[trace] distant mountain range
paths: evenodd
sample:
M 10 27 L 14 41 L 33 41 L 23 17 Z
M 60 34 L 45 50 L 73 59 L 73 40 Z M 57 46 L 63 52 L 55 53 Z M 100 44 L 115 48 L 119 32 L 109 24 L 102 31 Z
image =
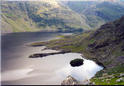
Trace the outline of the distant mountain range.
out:
M 68 32 L 72 32 L 76 31 L 80 32 L 84 30 L 89 30 L 93 28 L 98 28 L 98 27 L 106 22 L 114 20 L 124 15 L 124 4 L 117 3 L 103 2 L 94 2 L 90 1 L 86 2 L 81 1 L 83 2 L 76 1 L 78 2 L 72 1 L 65 1 L 67 2 L 52 0 L 48 0 L 50 1 L 44 0 L 42 0 L 40 1 L 2 1 L 1 7 L 2 15 L 1 14 L 2 20 L 2 33 L 12 32 L 16 32 L 35 31 L 51 31 Z
M 69 7 L 70 8 L 81 15 L 81 16 L 85 16 L 86 18 L 86 22 L 89 26 L 93 28 L 97 28 L 103 24 L 107 22 L 112 21 L 119 18 L 120 17 L 124 15 L 124 10 L 123 12 L 124 8 L 124 3 L 120 3 L 116 2 L 117 3 L 111 2 L 100 2 L 88 1 L 90 2 L 86 1 L 88 2 L 82 1 L 68 1 L 70 2 L 66 3 L 67 7 L 68 5 Z

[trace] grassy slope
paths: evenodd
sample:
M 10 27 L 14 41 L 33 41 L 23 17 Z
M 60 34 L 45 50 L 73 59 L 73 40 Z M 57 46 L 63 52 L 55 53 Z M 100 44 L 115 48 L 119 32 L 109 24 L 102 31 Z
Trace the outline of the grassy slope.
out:
M 89 23 L 89 26 L 93 28 L 97 28 L 99 27 L 106 22 L 111 21 L 112 21 L 119 18 L 124 15 L 124 10 L 123 12 L 124 8 L 124 4 L 115 3 L 105 2 L 87 2 L 89 1 L 84 2 L 80 1 L 81 2 L 77 1 L 71 1 L 66 4 L 73 10 L 77 12 L 81 15 L 85 15 L 86 17 L 86 21 L 88 25 Z
M 50 48 L 57 49 L 61 49 L 70 50 L 73 52 L 79 52 L 83 54 L 86 58 L 94 60 L 101 63 L 105 66 L 105 69 L 97 73 L 95 77 L 91 79 L 92 84 L 112 84 L 124 84 L 124 81 L 116 82 L 116 80 L 122 78 L 124 79 L 124 76 L 121 76 L 121 72 L 122 73 L 124 74 L 124 38 L 124 15 L 122 18 L 117 20 L 113 22 L 110 22 L 102 26 L 101 27 L 101 28 L 95 31 L 85 32 L 83 34 L 70 36 L 66 36 L 61 39 L 54 40 L 47 42 L 43 42 L 31 44 L 34 45 L 45 45 Z
M 3 1 L 1 7 L 2 5 L 2 10 L 1 8 L 2 14 L 2 32 L 15 32 L 32 31 L 40 31 L 38 30 L 53 31 L 59 30 L 62 31 L 69 31 L 86 29 L 90 29 L 90 27 L 86 24 L 85 19 L 81 18 L 80 15 L 77 14 L 68 8 L 61 5 L 60 4 L 55 2 L 53 5 L 53 3 L 43 2 L 45 1 L 39 2 L 22 2 L 10 1 L 12 2 Z M 56 5 L 54 4 L 56 3 Z
M 31 31 L 37 31 L 38 29 L 37 30 L 34 22 L 32 22 L 32 20 L 28 18 L 25 6 L 22 2 L 22 4 L 16 3 L 18 4 L 14 4 L 17 2 L 13 3 L 15 2 L 2 2 L 1 8 L 2 14 L 2 25 L 1 23 L 2 27 L 2 32 L 16 32 Z

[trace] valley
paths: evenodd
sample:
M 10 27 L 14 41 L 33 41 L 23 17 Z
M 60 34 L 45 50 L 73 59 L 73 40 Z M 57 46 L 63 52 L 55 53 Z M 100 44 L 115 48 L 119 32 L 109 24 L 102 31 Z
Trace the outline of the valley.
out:
M 108 0 L 96 1 L 74 1 L 44 0 L 39 1 L 1 1 L 1 61 L 1 81 L 2 85 L 63 85 L 124 85 L 124 2 L 119 0 L 107 1 Z
M 22 1 L 24 2 L 18 1 L 2 1 L 1 8 L 2 15 L 1 16 L 2 20 L 1 25 L 1 32 L 3 33 L 22 32 L 34 32 L 38 31 L 45 32 L 81 32 L 89 30 L 93 30 L 98 28 L 102 25 L 107 22 L 112 21 L 124 15 L 124 11 L 123 13 L 124 7 L 124 3 L 119 4 L 121 3 L 101 2 L 92 2 L 87 1 L 83 2 L 75 1 L 66 1 L 68 2 L 61 1 L 61 2 L 54 0 L 49 1 L 43 0 L 39 1 Z

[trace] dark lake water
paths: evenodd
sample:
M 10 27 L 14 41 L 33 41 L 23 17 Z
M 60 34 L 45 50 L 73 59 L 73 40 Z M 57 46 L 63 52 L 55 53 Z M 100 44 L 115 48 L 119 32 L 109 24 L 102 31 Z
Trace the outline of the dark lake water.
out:
M 2 62 L 1 67 L 2 84 L 5 85 L 48 85 L 53 84 L 60 85 L 62 81 L 63 80 L 69 75 L 71 75 L 78 80 L 83 81 L 84 81 L 93 77 L 96 72 L 102 69 L 103 68 L 99 66 L 94 62 L 93 61 L 84 59 L 84 65 L 80 67 L 76 67 L 74 68 L 69 65 L 70 61 L 76 58 L 82 58 L 80 53 L 72 53 L 53 55 L 42 58 L 28 58 L 29 55 L 36 53 L 46 52 L 50 52 L 50 50 L 44 51 L 44 46 L 38 47 L 33 47 L 25 46 L 28 44 L 34 42 L 43 41 L 47 41 L 53 39 L 57 39 L 59 35 L 68 35 L 72 33 L 55 33 L 31 32 L 25 32 L 21 33 L 14 33 L 3 35 L 2 34 L 1 42 L 2 48 L 1 55 L 2 59 L 1 57 Z
M 8 63 L 7 65 L 6 60 L 11 59 L 17 58 L 19 57 L 17 53 L 20 53 L 18 52 L 23 53 L 20 51 L 24 50 L 27 51 L 25 50 L 29 47 L 23 46 L 27 44 L 25 43 L 28 43 L 40 41 L 45 41 L 57 38 L 57 36 L 63 34 L 61 33 L 56 33 L 52 32 L 54 33 L 44 32 L 22 32 L 20 33 L 12 33 L 4 35 L 2 35 L 1 40 L 1 49 L 2 65 L 2 71 L 8 67 Z

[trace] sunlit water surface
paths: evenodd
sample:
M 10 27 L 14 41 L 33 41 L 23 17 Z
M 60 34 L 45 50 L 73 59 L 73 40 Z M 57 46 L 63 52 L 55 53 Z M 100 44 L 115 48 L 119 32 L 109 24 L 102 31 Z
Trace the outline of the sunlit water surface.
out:
M 69 75 L 70 75 L 81 82 L 82 83 L 83 83 L 87 80 L 88 80 L 96 74 L 96 72 L 97 72 L 102 69 L 102 67 L 97 65 L 96 63 L 90 60 L 87 60 L 83 58 L 84 59 L 84 63 L 82 66 L 76 67 L 71 67 L 70 65 L 70 61 L 76 58 L 82 58 L 80 53 L 71 53 L 52 55 L 41 58 L 28 58 L 29 55 L 36 53 L 41 53 L 58 52 L 54 50 L 44 50 L 45 47 L 44 46 L 40 47 L 32 47 L 26 46 L 27 43 L 37 41 L 44 41 L 56 38 L 56 36 L 60 35 L 60 33 L 48 33 L 50 34 L 39 33 L 38 35 L 35 33 L 28 33 L 28 35 L 24 33 L 20 34 L 10 34 L 6 36 L 6 35 L 2 37 L 2 60 L 2 84 L 9 85 L 32 85 L 30 84 L 39 85 L 43 85 L 58 84 L 60 85 L 63 80 Z M 7 46 L 9 47 L 6 47 Z

